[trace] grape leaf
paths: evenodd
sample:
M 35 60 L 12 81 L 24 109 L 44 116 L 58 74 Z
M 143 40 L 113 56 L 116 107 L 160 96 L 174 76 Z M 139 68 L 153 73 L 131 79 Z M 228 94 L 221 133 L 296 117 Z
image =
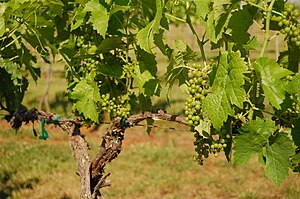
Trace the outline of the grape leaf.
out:
M 293 117 L 292 122 L 293 127 L 291 131 L 291 135 L 295 144 L 299 147 L 300 147 L 300 118 L 296 118 L 294 119 Z
M 259 45 L 259 43 L 257 39 L 257 37 L 252 37 L 247 43 L 243 45 L 243 48 L 247 51 L 251 50 L 255 50 Z
M 257 76 L 262 86 L 265 96 L 276 109 L 281 109 L 280 105 L 283 101 L 285 98 L 285 93 L 286 82 L 281 79 L 287 76 L 287 75 L 291 75 L 293 72 L 290 71 L 281 67 L 275 62 L 265 57 L 263 57 L 258 60 L 254 62 L 254 66 L 256 73 L 257 71 Z
M 300 88 L 300 73 L 297 73 L 293 78 L 288 84 L 286 88 L 287 92 L 292 95 L 294 94 L 298 97 L 300 97 L 300 89 L 294 89 L 296 88 Z
M 4 68 L 5 69 L 7 73 L 11 75 L 11 79 L 16 86 L 20 86 L 21 84 L 20 79 L 21 81 L 22 77 L 21 71 L 19 67 L 16 63 L 11 61 L 7 59 L 0 58 L 0 68 Z
M 45 2 L 50 5 L 47 5 L 51 11 L 52 12 L 59 16 L 60 17 L 62 17 L 64 4 L 63 3 L 62 1 L 58 0 L 49 0 Z
M 230 0 L 221 0 L 219 1 L 214 1 L 212 8 L 213 8 L 211 12 L 207 15 L 207 21 L 202 25 L 204 25 L 207 32 L 207 35 L 211 42 L 216 43 L 221 39 L 223 34 L 225 30 L 228 25 L 230 17 L 232 16 L 231 13 L 232 8 L 233 10 L 234 4 L 233 6 Z
M 198 16 L 203 18 L 204 20 L 205 18 L 209 12 L 210 11 L 210 7 L 209 7 L 211 2 L 213 1 L 211 0 L 194 0 L 196 7 L 196 12 Z
M 162 53 L 169 58 L 171 57 L 172 50 L 166 42 L 164 36 L 164 31 L 161 29 L 160 28 L 158 35 L 157 33 L 154 37 L 154 41 L 155 45 L 159 48 Z
M 275 125 L 273 121 L 269 120 L 265 120 L 265 121 L 259 118 L 255 119 L 257 120 L 253 120 L 243 126 L 239 131 L 242 134 L 238 134 L 234 139 L 234 163 L 238 165 L 239 164 L 244 164 L 248 162 L 255 154 L 262 152 L 264 146 L 268 141 L 269 138 L 275 130 Z
M 192 50 L 184 41 L 180 40 L 176 41 L 175 42 L 175 46 L 171 54 L 169 64 L 167 68 L 166 79 L 169 86 L 170 87 L 171 87 L 177 79 L 179 82 L 179 86 L 185 83 L 186 79 L 188 79 L 188 74 L 189 68 L 187 67 L 187 63 L 191 61 L 196 59 L 196 55 Z
M 162 7 L 163 2 L 160 0 L 156 0 L 156 13 L 154 19 L 144 28 L 139 31 L 137 35 L 137 42 L 140 47 L 144 50 L 149 53 L 152 53 L 151 48 L 154 44 L 154 34 L 159 33 L 160 19 L 161 21 L 162 15 Z
M 98 47 L 98 50 L 103 53 L 104 52 L 105 52 L 115 49 L 119 48 L 120 49 L 124 48 L 124 42 L 123 42 L 121 37 L 109 37 L 107 38 L 106 38 L 102 41 Z
M 109 18 L 109 15 L 105 7 L 104 6 L 100 4 L 98 0 L 92 0 L 85 4 L 84 12 L 91 12 L 91 15 L 88 21 L 92 23 L 94 28 L 101 36 L 105 37 L 105 35 L 107 30 Z
M 248 32 L 249 27 L 252 25 L 255 18 L 257 14 L 257 8 L 254 7 L 249 5 L 245 5 L 244 7 L 243 5 L 243 9 L 239 9 L 233 12 L 229 22 L 228 27 L 231 28 L 232 32 L 232 37 L 233 41 L 239 44 L 245 44 L 249 41 L 250 37 L 250 35 Z M 241 20 L 243 21 L 241 24 Z
M 76 12 L 75 11 L 76 15 L 72 17 L 74 17 L 74 23 L 71 23 L 71 31 L 72 31 L 76 29 L 82 25 L 84 21 L 84 19 L 86 15 L 86 11 L 84 11 L 82 7 L 80 7 L 75 10 Z
M 146 96 L 151 96 L 155 95 L 159 96 L 160 92 L 160 81 L 152 75 L 150 71 L 148 70 L 143 70 L 143 69 L 142 65 L 138 64 L 135 64 L 134 67 L 134 71 L 132 74 L 132 76 L 137 83 L 140 91 L 140 93 L 144 94 Z
M 271 142 L 267 144 L 266 149 L 266 160 L 265 173 L 268 178 L 275 183 L 275 185 L 279 186 L 288 175 L 288 171 L 291 166 L 291 164 L 289 158 L 295 154 L 295 150 L 293 148 L 293 142 L 288 136 L 286 133 L 277 133 L 271 144 Z
M 204 99 L 203 104 L 203 108 L 212 122 L 214 128 L 219 130 L 227 119 L 228 115 L 234 115 L 234 105 L 242 109 L 245 98 L 245 90 L 243 89 L 244 81 L 244 77 L 243 73 L 247 71 L 247 68 L 244 61 L 240 57 L 240 52 L 225 52 L 220 56 L 215 77 L 213 81 L 212 88 L 212 92 Z
M 94 74 L 92 73 L 88 75 L 83 79 L 76 85 L 71 93 L 70 98 L 74 100 L 75 100 L 74 106 L 78 112 L 83 114 L 84 116 L 85 117 L 90 119 L 95 122 L 98 122 L 98 118 L 97 103 L 101 100 L 99 90 L 95 81 L 94 80 Z
M 107 64 L 101 64 L 97 67 L 96 71 L 101 74 L 108 76 L 114 77 L 116 78 L 120 78 L 122 76 L 123 72 L 122 66 L 118 64 L 109 65 Z

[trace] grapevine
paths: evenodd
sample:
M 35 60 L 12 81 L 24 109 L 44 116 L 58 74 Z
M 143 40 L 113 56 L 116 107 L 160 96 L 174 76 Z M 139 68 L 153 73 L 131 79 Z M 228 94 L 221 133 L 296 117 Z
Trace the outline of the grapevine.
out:
M 280 31 L 283 35 L 284 33 L 288 39 L 289 40 L 294 43 L 295 43 L 295 45 L 299 47 L 300 45 L 300 25 L 298 21 L 298 19 L 300 12 L 299 10 L 295 8 L 295 5 L 287 2 L 284 5 L 284 11 L 283 11 L 281 16 L 273 16 L 273 20 L 276 21 L 278 21 L 278 26 L 280 27 Z
M 40 70 L 37 66 L 37 59 L 50 64 L 53 57 L 59 57 L 65 65 L 65 77 L 68 85 L 66 92 L 73 105 L 73 111 L 78 120 L 64 120 L 77 128 L 81 125 L 101 124 L 105 114 L 110 116 L 112 124 L 103 143 L 110 142 L 118 146 L 108 150 L 111 154 L 109 161 L 115 158 L 120 152 L 125 129 L 138 123 L 132 121 L 133 115 L 142 112 L 141 120 L 154 119 L 158 115 L 145 113 L 154 112 L 153 99 L 160 96 L 166 82 L 171 90 L 178 82 L 178 86 L 186 85 L 188 95 L 182 107 L 185 121 L 168 116 L 164 119 L 188 125 L 193 134 L 196 154 L 194 158 L 200 165 L 211 154 L 216 157 L 224 152 L 227 160 L 239 164 L 246 163 L 255 156 L 259 156 L 263 165 L 266 176 L 279 186 L 289 173 L 289 169 L 299 173 L 300 135 L 299 131 L 300 115 L 300 80 L 299 69 L 300 39 L 299 6 L 283 0 L 218 1 L 214 0 L 204 1 L 162 0 L 148 1 L 124 0 L 44 1 L 38 0 L 0 2 L 0 88 L 0 108 L 6 115 L 7 120 L 16 120 L 14 127 L 19 127 L 23 122 L 18 120 L 27 109 L 22 104 L 31 78 L 36 83 L 40 75 Z M 185 27 L 196 40 L 199 48 L 195 50 L 183 40 L 172 42 L 166 38 L 167 32 L 174 27 Z M 270 49 L 269 43 L 281 33 L 285 36 L 285 43 L 276 59 L 267 56 Z M 104 171 L 104 166 L 97 165 L 106 154 L 101 154 L 93 166 L 100 170 L 91 175 L 95 181 L 87 182 L 95 188 Z M 35 117 L 45 117 L 56 124 L 60 124 L 57 118 L 34 110 Z M 215 49 L 219 52 L 210 58 L 209 49 Z M 160 64 L 161 56 L 165 56 L 166 64 Z M 249 30 L 254 27 L 258 30 L 254 33 Z M 69 132 L 71 128 L 64 126 Z

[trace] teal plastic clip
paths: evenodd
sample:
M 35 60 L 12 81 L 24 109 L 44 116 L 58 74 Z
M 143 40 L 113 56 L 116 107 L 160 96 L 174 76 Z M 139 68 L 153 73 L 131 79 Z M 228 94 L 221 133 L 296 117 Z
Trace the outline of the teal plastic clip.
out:
M 49 136 L 49 135 L 45 128 L 45 118 L 40 118 L 41 123 L 42 135 L 38 137 L 40 138 L 38 139 L 44 139 L 45 140 L 50 137 Z

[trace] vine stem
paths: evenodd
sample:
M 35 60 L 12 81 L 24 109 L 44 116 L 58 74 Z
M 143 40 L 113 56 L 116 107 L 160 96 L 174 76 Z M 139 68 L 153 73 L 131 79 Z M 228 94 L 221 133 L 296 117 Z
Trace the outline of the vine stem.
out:
M 270 40 L 270 25 L 271 15 L 274 3 L 275 3 L 275 0 L 272 0 L 266 11 L 267 13 L 266 20 L 265 37 L 264 42 L 260 55 L 260 57 L 263 57 L 266 51 L 267 46 Z
M 196 37 L 198 46 L 199 46 L 202 58 L 202 59 L 206 64 L 207 60 L 204 48 L 204 43 L 205 43 L 202 39 L 201 41 L 197 33 L 198 32 L 196 32 L 194 27 L 189 16 L 190 15 L 187 15 L 187 19 L 186 22 L 189 26 L 194 36 Z
M 248 1 L 248 4 L 252 6 L 256 7 L 262 10 L 267 11 L 265 8 L 256 4 L 251 2 L 252 1 Z M 274 10 L 271 11 L 271 12 L 281 16 L 285 16 L 283 14 Z

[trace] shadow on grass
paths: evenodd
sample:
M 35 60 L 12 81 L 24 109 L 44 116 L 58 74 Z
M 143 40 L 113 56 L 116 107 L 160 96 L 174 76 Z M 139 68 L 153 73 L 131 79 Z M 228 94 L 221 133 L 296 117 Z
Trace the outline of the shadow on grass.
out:
M 19 180 L 15 180 L 13 179 L 17 172 L 16 170 L 4 170 L 0 175 L 0 197 L 1 199 L 5 199 L 10 197 L 14 191 L 18 191 L 24 189 L 33 189 L 33 188 L 35 184 L 39 183 L 39 178 L 35 177 L 29 179 L 23 180 L 25 181 Z

